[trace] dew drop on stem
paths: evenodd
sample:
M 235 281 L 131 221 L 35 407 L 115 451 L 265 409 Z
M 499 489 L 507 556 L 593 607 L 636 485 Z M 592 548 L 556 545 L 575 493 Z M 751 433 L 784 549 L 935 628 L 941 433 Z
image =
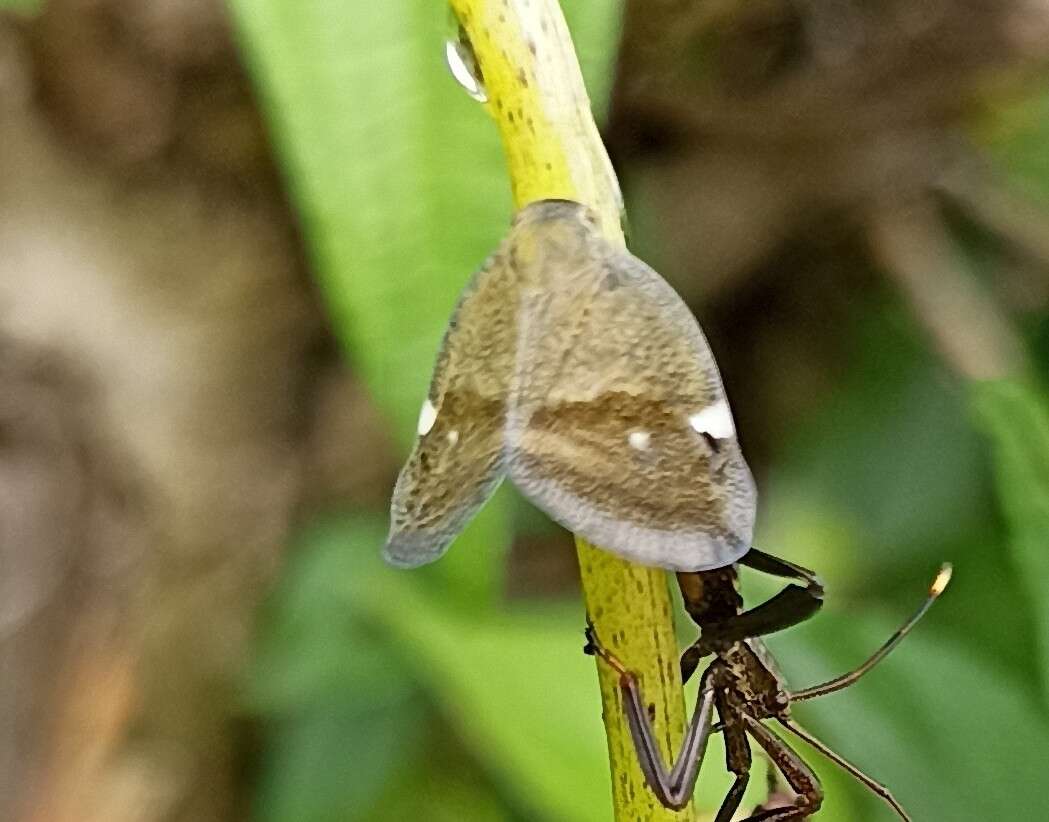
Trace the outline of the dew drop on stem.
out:
M 488 98 L 481 74 L 471 45 L 463 29 L 459 28 L 458 35 L 447 40 L 445 46 L 445 53 L 447 64 L 453 77 L 466 91 L 474 100 L 483 103 L 487 102 Z

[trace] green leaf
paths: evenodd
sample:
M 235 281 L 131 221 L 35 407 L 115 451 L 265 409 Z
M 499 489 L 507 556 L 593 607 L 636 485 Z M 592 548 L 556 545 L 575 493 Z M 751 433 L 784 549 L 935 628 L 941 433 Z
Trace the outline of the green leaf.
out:
M 403 445 L 410 442 L 443 331 L 461 288 L 495 245 L 509 222 L 510 200 L 498 138 L 484 111 L 455 84 L 444 65 L 443 42 L 450 30 L 446 9 L 427 0 L 392 0 L 379 4 L 358 0 L 233 0 L 234 17 L 265 107 L 312 258 L 339 336 Z M 495 501 L 459 540 L 447 560 L 429 572 L 449 595 L 474 605 L 491 599 L 501 587 L 500 566 L 508 535 L 503 507 Z
M 280 606 L 265 632 L 255 702 L 287 730 L 281 738 L 289 750 L 279 753 L 269 771 L 275 784 L 269 804 L 283 812 L 293 802 L 308 802 L 299 789 L 278 777 L 281 768 L 321 791 L 333 792 L 327 774 L 309 777 L 303 774 L 333 743 L 309 717 L 330 710 L 335 718 L 356 714 L 373 723 L 361 731 L 385 756 L 393 743 L 369 737 L 383 732 L 378 720 L 389 720 L 388 734 L 402 730 L 381 708 L 401 704 L 406 682 L 425 687 L 483 766 L 523 805 L 549 819 L 601 819 L 607 816 L 609 799 L 607 763 L 600 720 L 600 705 L 592 661 L 582 655 L 577 609 L 547 610 L 516 616 L 489 614 L 463 616 L 440 596 L 431 596 L 416 574 L 386 567 L 374 554 L 360 550 L 380 534 L 381 524 L 360 519 L 342 523 L 320 524 L 308 533 L 277 599 Z M 376 770 L 367 769 L 356 791 L 372 790 L 378 778 Z M 373 653 L 384 648 L 395 657 L 385 665 L 373 665 Z M 350 708 L 340 708 L 334 697 L 339 693 Z M 384 671 L 389 695 L 382 694 Z M 316 659 L 318 654 L 328 659 L 327 666 Z
M 460 290 L 500 237 L 509 219 L 510 201 L 497 139 L 482 109 L 455 85 L 444 65 L 443 43 L 448 23 L 432 2 L 394 0 L 378 5 L 360 0 L 234 0 L 233 6 L 248 60 L 258 83 L 315 264 L 339 332 L 382 407 L 391 415 L 402 443 L 410 440 L 442 333 Z
M 1042 782 L 1042 751 L 1049 736 L 1049 723 L 1023 683 L 935 629 L 939 611 L 935 606 L 926 619 L 888 660 L 855 685 L 839 693 L 796 706 L 794 715 L 831 747 L 889 787 L 916 820 L 1039 819 L 1044 816 L 1045 799 L 1038 787 Z M 803 628 L 772 639 L 793 685 L 809 686 L 853 667 L 891 634 L 895 621 L 866 614 L 826 613 Z M 864 812 L 851 818 L 893 820 L 892 813 L 852 782 L 856 799 L 865 801 Z M 806 758 L 818 763 L 818 753 Z
M 1049 156 L 1045 149 L 1049 136 L 1049 95 L 1038 84 L 1032 84 L 1033 93 L 995 107 L 991 118 L 977 130 L 976 138 L 996 161 L 1011 184 L 1044 204 L 1049 204 Z
M 1036 616 L 1036 629 L 1041 653 L 1042 695 L 1049 705 L 1049 599 L 1046 595 L 1046 584 L 1049 579 L 1049 404 L 1043 394 L 1036 389 L 1018 382 L 1004 380 L 975 383 L 972 388 L 973 404 L 978 423 L 991 440 L 999 504 L 1009 527 L 1012 558 L 1020 579 L 1026 589 L 1029 607 Z
M 615 75 L 615 62 L 622 19 L 622 4 L 616 0 L 596 3 L 591 0 L 562 0 L 561 4 L 575 47 L 581 70 L 595 116 L 599 126 L 605 118 Z
M 491 785 L 479 777 L 476 766 L 449 736 L 448 727 L 441 726 L 433 729 L 427 744 L 419 748 L 390 781 L 383 795 L 367 818 L 376 822 L 392 820 L 425 820 L 431 822 L 517 822 L 520 818 L 510 813 L 504 798 L 492 789 Z
M 0 11 L 4 11 L 9 10 L 21 15 L 30 16 L 35 15 L 42 11 L 43 5 L 43 0 L 0 0 Z
M 424 724 L 418 688 L 399 661 L 401 656 L 348 606 L 344 592 L 331 582 L 333 572 L 355 579 L 380 559 L 358 550 L 372 543 L 381 532 L 377 524 L 362 522 L 339 531 L 345 538 L 325 554 L 313 549 L 319 537 L 333 533 L 331 528 L 318 526 L 296 553 L 260 629 L 260 640 L 246 705 L 262 719 L 267 742 L 261 761 L 256 817 L 261 822 L 280 822 L 291 819 L 307 822 L 364 819 L 395 773 L 418 746 Z
M 261 822 L 345 822 L 370 818 L 370 810 L 401 762 L 409 757 L 421 738 L 421 707 L 413 702 L 363 710 L 334 700 L 311 703 L 309 710 L 270 727 L 270 742 L 262 765 L 255 818 Z
M 556 613 L 540 613 L 480 621 L 460 619 L 436 603 L 417 602 L 412 614 L 386 613 L 391 628 L 462 736 L 493 774 L 526 808 L 546 819 L 605 821 L 610 813 L 610 787 L 594 664 L 582 654 L 578 625 Z

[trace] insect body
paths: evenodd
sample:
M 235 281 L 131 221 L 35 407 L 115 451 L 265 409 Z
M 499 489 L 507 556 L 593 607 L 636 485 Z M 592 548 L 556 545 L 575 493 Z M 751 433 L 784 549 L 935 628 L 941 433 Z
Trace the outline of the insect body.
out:
M 682 675 L 687 681 L 705 656 L 715 656 L 702 674 L 697 706 L 677 758 L 669 769 L 664 764 L 636 677 L 600 642 L 592 627 L 588 627 L 586 652 L 598 655 L 618 672 L 626 716 L 645 780 L 663 805 L 679 810 L 690 802 L 710 733 L 719 730 L 724 734 L 727 767 L 736 777 L 714 821 L 728 822 L 737 810 L 748 782 L 751 763 L 750 738 L 757 742 L 797 796 L 792 805 L 758 809 L 744 822 L 794 822 L 817 812 L 824 798 L 818 779 L 801 757 L 763 723 L 771 719 L 824 754 L 888 803 L 904 821 L 910 818 L 888 789 L 825 746 L 791 718 L 791 703 L 828 694 L 849 686 L 884 658 L 904 637 L 949 583 L 951 568 L 945 564 L 938 573 L 923 604 L 875 654 L 856 670 L 818 686 L 796 691 L 788 691 L 769 652 L 757 636 L 804 618 L 803 610 L 796 606 L 804 600 L 797 594 L 781 595 L 751 611 L 741 613 L 734 566 L 698 573 L 678 573 L 678 580 L 688 612 L 701 628 L 701 637 L 681 655 Z M 817 602 L 823 591 L 817 577 L 807 570 L 752 549 L 740 562 L 778 576 L 796 577 L 806 583 L 805 588 L 790 585 Z M 712 723 L 715 708 L 720 722 Z
M 732 564 L 750 548 L 755 514 L 755 486 L 736 439 L 734 423 L 714 358 L 692 314 L 671 287 L 649 266 L 601 236 L 595 215 L 578 202 L 551 200 L 530 204 L 517 214 L 508 236 L 465 289 L 449 325 L 420 417 L 416 444 L 397 481 L 391 506 L 391 529 L 383 554 L 393 565 L 416 566 L 437 559 L 506 476 L 532 501 L 564 526 L 600 546 L 641 564 L 691 572 Z

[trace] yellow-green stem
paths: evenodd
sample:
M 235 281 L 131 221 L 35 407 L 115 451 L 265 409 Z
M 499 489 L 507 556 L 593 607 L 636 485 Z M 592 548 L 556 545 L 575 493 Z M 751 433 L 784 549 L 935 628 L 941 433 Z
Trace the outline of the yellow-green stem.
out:
M 611 241 L 622 244 L 619 188 L 595 124 L 567 26 L 556 0 L 449 0 L 471 42 L 488 96 L 486 107 L 498 125 L 506 153 L 513 194 L 517 207 L 546 198 L 566 198 L 586 203 L 600 215 L 604 232 Z M 685 716 L 666 573 L 628 563 L 576 537 L 586 607 L 603 642 L 639 675 L 665 756 L 678 747 L 683 732 Z M 616 676 L 599 662 L 598 668 L 611 767 L 615 820 L 694 820 L 691 808 L 676 813 L 659 805 L 644 783 L 623 714 Z

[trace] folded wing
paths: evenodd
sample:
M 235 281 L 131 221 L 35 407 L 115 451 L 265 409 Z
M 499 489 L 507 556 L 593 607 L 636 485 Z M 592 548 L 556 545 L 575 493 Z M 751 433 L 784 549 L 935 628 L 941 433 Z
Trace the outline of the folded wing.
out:
M 703 570 L 731 564 L 750 548 L 756 499 L 752 477 L 740 451 L 730 409 L 713 356 L 693 316 L 672 288 L 642 261 L 604 241 L 579 207 L 551 213 L 542 228 L 545 245 L 557 253 L 534 252 L 518 270 L 521 292 L 519 354 L 511 385 L 508 425 L 509 475 L 523 493 L 560 523 L 594 543 L 640 563 L 678 570 Z
M 438 358 L 429 392 L 420 412 L 418 438 L 396 484 L 391 505 L 391 529 L 382 555 L 391 564 L 407 567 L 428 563 L 438 558 L 497 487 L 505 473 L 504 436 L 508 380 L 512 368 L 515 321 L 514 276 L 504 254 L 498 250 L 464 291 L 449 325 Z

